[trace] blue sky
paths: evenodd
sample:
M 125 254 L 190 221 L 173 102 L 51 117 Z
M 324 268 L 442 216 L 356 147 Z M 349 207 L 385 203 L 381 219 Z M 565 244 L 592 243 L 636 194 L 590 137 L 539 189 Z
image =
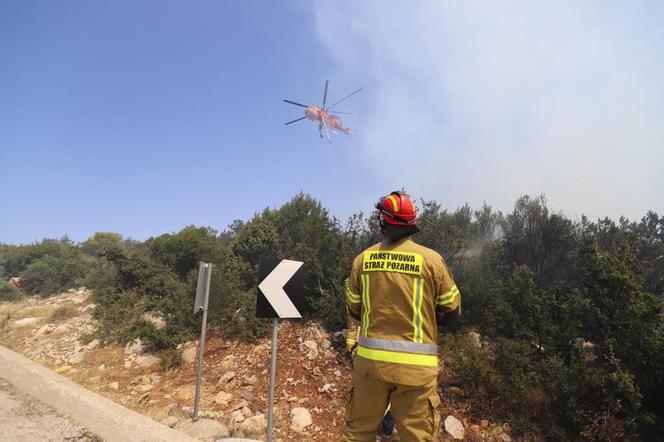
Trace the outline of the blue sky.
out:
M 319 198 L 338 218 L 369 209 L 377 197 L 403 185 L 416 197 L 438 200 L 451 210 L 466 202 L 476 207 L 485 202 L 507 211 L 520 194 L 547 194 L 551 207 L 574 217 L 580 215 L 640 218 L 649 208 L 664 213 L 664 127 L 664 5 L 660 2 L 563 2 L 542 7 L 540 2 L 507 2 L 500 7 L 480 2 L 408 2 L 386 9 L 381 2 L 168 2 L 164 1 L 48 2 L 0 0 L 0 242 L 23 243 L 66 234 L 80 242 L 97 231 L 114 231 L 139 240 L 194 224 L 223 229 L 234 219 L 247 219 L 265 207 L 277 207 L 301 190 Z M 318 139 L 315 125 L 306 121 L 287 128 L 282 123 L 301 116 L 301 109 L 282 103 L 284 97 L 307 103 L 320 103 L 324 80 L 329 79 L 331 100 L 361 87 L 365 90 L 339 108 L 358 114 L 344 119 L 359 132 L 351 138 L 340 134 L 331 146 Z

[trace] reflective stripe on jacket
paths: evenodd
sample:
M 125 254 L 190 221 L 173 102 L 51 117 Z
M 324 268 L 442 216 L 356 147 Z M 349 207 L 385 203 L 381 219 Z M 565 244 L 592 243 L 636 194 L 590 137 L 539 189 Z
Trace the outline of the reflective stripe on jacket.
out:
M 437 370 L 437 322 L 444 314 L 460 307 L 460 294 L 443 259 L 437 252 L 417 244 L 408 237 L 395 243 L 381 242 L 369 248 L 355 258 L 350 276 L 346 283 L 346 301 L 350 313 L 361 320 L 357 356 L 376 362 L 394 375 L 395 366 L 419 367 L 419 372 L 434 376 Z

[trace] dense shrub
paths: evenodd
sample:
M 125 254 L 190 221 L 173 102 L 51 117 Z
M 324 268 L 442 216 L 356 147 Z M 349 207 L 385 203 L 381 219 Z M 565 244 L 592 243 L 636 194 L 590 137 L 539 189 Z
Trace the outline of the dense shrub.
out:
M 168 348 L 170 349 L 165 349 L 158 352 L 157 355 L 160 359 L 161 365 L 162 370 L 167 370 L 173 368 L 179 368 L 182 364 L 182 350 L 173 348 Z
M 186 284 L 178 280 L 174 272 L 165 267 L 139 255 L 128 257 L 121 257 L 112 259 L 113 270 L 108 270 L 108 277 L 101 280 L 102 290 L 95 293 L 96 308 L 94 314 L 98 324 L 98 336 L 105 341 L 116 341 L 125 343 L 140 337 L 153 351 L 174 347 L 181 342 L 193 338 L 194 324 L 192 316 L 192 298 L 188 292 Z M 166 327 L 158 331 L 153 324 L 142 318 L 144 313 L 157 312 L 165 318 Z
M 96 328 L 95 336 L 103 342 L 118 342 L 124 344 L 131 341 L 136 337 L 136 329 L 134 325 L 139 321 L 144 310 L 142 301 L 140 296 L 132 292 L 123 292 L 112 290 L 105 293 L 101 296 L 96 292 L 94 296 L 96 307 L 93 312 L 93 317 L 96 321 Z
M 189 226 L 174 234 L 165 234 L 155 238 L 150 238 L 147 242 L 151 256 L 154 260 L 172 269 L 180 279 L 185 279 L 189 272 L 198 268 L 199 261 L 210 262 L 219 262 L 222 254 L 221 242 L 215 230 L 208 228 Z
M 0 275 L 3 279 L 18 276 L 23 272 L 34 262 L 40 258 L 47 256 L 65 257 L 69 257 L 79 252 L 78 249 L 66 236 L 58 240 L 54 239 L 45 239 L 38 243 L 23 246 L 3 245 L 0 251 Z
M 454 381 L 459 384 L 470 397 L 481 403 L 485 401 L 497 392 L 499 379 L 493 364 L 494 355 L 490 348 L 477 348 L 470 337 L 466 335 L 448 335 L 444 341 L 443 345 L 449 353 L 449 362 L 454 374 Z
M 92 290 L 95 298 L 102 298 L 114 291 L 116 291 L 119 283 L 119 276 L 118 269 L 115 263 L 103 257 L 88 257 L 88 271 L 85 276 L 81 281 L 83 286 Z
M 22 279 L 22 287 L 29 293 L 45 296 L 64 291 L 77 285 L 82 281 L 88 269 L 86 261 L 79 255 L 74 254 L 67 256 L 53 256 L 49 255 L 40 258 L 31 263 L 20 275 Z
M 22 294 L 20 290 L 17 289 L 11 285 L 6 281 L 0 279 L 0 302 L 4 302 L 7 301 L 11 302 L 16 301 L 22 298 Z
M 83 252 L 96 257 L 119 258 L 127 255 L 128 252 L 127 247 L 120 234 L 109 232 L 96 232 L 93 236 L 81 244 L 81 249 Z

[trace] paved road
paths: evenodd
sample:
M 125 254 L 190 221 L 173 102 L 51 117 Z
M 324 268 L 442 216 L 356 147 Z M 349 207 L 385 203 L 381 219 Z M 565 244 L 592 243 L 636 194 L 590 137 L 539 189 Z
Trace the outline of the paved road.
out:
M 17 389 L 4 379 L 0 377 L 0 441 L 18 441 L 22 442 L 51 441 L 83 442 L 102 441 L 93 435 L 82 426 L 48 406 L 36 400 Z
M 68 415 L 108 442 L 196 442 L 193 438 L 170 428 L 84 388 L 70 380 L 0 345 L 0 376 L 7 380 L 21 391 L 56 409 L 60 413 Z

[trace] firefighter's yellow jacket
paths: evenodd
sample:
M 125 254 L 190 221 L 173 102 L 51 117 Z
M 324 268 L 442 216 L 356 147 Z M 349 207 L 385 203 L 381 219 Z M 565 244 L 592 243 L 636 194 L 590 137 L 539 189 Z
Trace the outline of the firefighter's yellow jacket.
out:
M 354 318 L 349 314 L 348 314 L 346 319 L 347 323 L 347 334 L 345 342 L 346 346 L 346 350 L 349 351 L 353 350 L 357 342 L 357 338 L 358 332 L 360 326 L 360 322 Z
M 443 259 L 437 252 L 417 244 L 408 237 L 392 243 L 386 241 L 373 245 L 355 258 L 346 286 L 346 300 L 349 313 L 361 322 L 357 345 L 357 364 L 370 365 L 370 369 L 377 378 L 391 383 L 417 386 L 424 385 L 434 380 L 437 374 L 438 357 L 437 342 L 437 322 L 447 313 L 460 308 L 460 293 Z

